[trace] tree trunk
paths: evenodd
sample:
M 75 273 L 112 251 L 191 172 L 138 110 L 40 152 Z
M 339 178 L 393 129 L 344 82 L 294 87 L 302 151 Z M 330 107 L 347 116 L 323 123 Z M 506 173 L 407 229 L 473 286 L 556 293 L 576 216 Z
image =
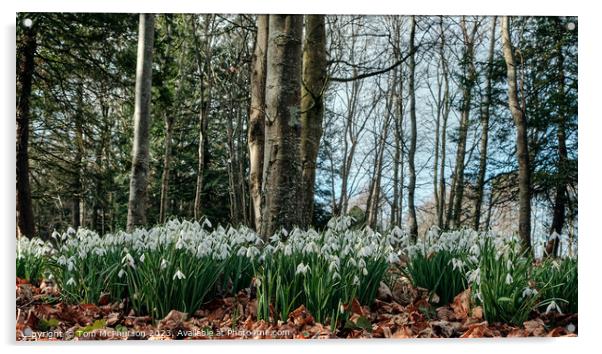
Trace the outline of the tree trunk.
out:
M 415 91 L 415 47 L 414 43 L 416 22 L 415 20 L 415 16 L 411 16 L 411 24 L 409 44 L 410 48 L 409 49 L 411 54 L 409 60 L 409 83 L 408 88 L 410 96 L 410 144 L 408 154 L 409 180 L 408 193 L 408 221 L 410 236 L 415 243 L 418 234 L 418 230 L 415 207 L 415 193 L 416 181 L 415 158 L 417 134 L 416 114 Z
M 173 123 L 174 119 L 172 115 L 166 113 L 164 118 L 165 126 L 165 135 L 163 163 L 163 170 L 161 180 L 160 210 L 159 217 L 159 222 L 164 224 L 167 213 L 168 202 L 170 170 L 170 166 L 172 150 L 172 145 Z
M 564 28 L 560 19 L 556 17 L 555 19 L 557 30 L 556 46 L 557 58 L 558 92 L 561 102 L 558 107 L 559 110 L 556 122 L 557 127 L 558 153 L 558 159 L 557 166 L 558 174 L 554 204 L 552 223 L 550 233 L 554 233 L 561 234 L 565 223 L 565 214 L 567 201 L 568 167 L 568 154 L 566 144 L 566 129 L 565 125 L 566 115 L 563 108 L 565 104 L 565 85 L 564 62 L 564 55 L 562 51 L 562 35 Z M 559 238 L 557 237 L 548 242 L 546 246 L 546 254 L 554 256 L 558 256 Z
M 140 18 L 138 42 L 136 86 L 135 91 L 134 135 L 128 209 L 127 230 L 131 231 L 137 226 L 146 225 L 146 217 L 145 213 L 149 167 L 149 133 L 151 114 L 152 59 L 154 40 L 154 14 L 141 14 Z
M 302 186 L 303 190 L 301 194 L 302 202 L 301 209 L 303 227 L 311 224 L 313 218 L 314 202 L 314 188 L 316 173 L 317 158 L 322 131 L 322 124 L 324 112 L 323 94 L 326 86 L 326 46 L 325 19 L 324 15 L 306 15 L 305 20 L 305 41 L 303 51 L 303 66 L 301 96 L 301 135 L 300 148 L 302 168 Z
M 439 184 L 438 193 L 439 191 L 439 208 L 437 211 L 437 220 L 439 229 L 443 229 L 446 228 L 444 214 L 446 202 L 445 164 L 446 160 L 446 150 L 447 124 L 450 111 L 449 78 L 449 73 L 447 60 L 445 56 L 445 31 L 443 25 L 443 17 L 440 17 L 440 31 L 441 39 L 439 51 L 442 69 L 443 71 L 443 80 L 444 90 L 443 97 L 441 137 L 441 152 L 440 161 Z
M 203 62 L 200 55 L 202 50 L 196 35 L 196 26 L 193 18 L 192 25 L 193 35 L 195 43 L 195 57 L 198 70 L 201 77 L 200 82 L 201 107 L 199 117 L 199 137 L 197 178 L 195 191 L 194 214 L 194 219 L 200 219 L 202 215 L 202 202 L 203 180 L 204 175 L 207 164 L 207 150 L 208 142 L 207 138 L 208 118 L 211 102 L 212 77 L 209 72 L 211 60 L 211 47 L 209 33 L 210 27 L 213 21 L 213 15 L 206 15 L 205 19 L 204 38 L 204 50 L 205 57 Z M 207 75 L 207 82 L 204 81 L 204 75 Z
M 470 35 L 466 27 L 465 18 L 463 17 L 461 23 L 464 39 L 464 53 L 463 57 L 464 63 L 464 76 L 465 80 L 462 91 L 462 102 L 461 117 L 459 138 L 456 156 L 456 162 L 454 175 L 455 177 L 455 183 L 454 200 L 450 199 L 450 203 L 453 203 L 453 213 L 451 223 L 451 228 L 456 228 L 460 226 L 463 206 L 465 161 L 467 137 L 472 97 L 472 90 L 474 86 L 476 75 L 474 63 L 474 41 L 477 25 L 475 24 Z
M 73 183 L 72 200 L 72 227 L 77 230 L 82 224 L 81 220 L 82 218 L 81 207 L 83 191 L 82 190 L 83 160 L 84 149 L 83 134 L 83 83 L 80 82 L 77 87 L 76 96 L 77 104 L 75 117 L 75 146 L 76 150 L 75 154 L 74 165 L 75 170 Z
M 302 177 L 299 150 L 300 131 L 301 127 L 299 117 L 300 112 L 301 42 L 303 17 L 299 15 L 269 15 L 269 33 L 267 57 L 266 92 L 266 124 L 262 196 L 264 200 L 262 216 L 261 236 L 268 239 L 280 226 L 289 229 L 301 222 L 299 186 Z
M 24 27 L 23 32 L 18 40 L 17 55 L 17 89 L 16 120 L 17 124 L 16 135 L 17 140 L 16 153 L 16 199 L 17 221 L 17 237 L 23 236 L 32 237 L 35 235 L 35 228 L 31 197 L 31 192 L 29 178 L 29 167 L 28 146 L 29 130 L 30 108 L 30 99 L 32 87 L 32 79 L 35 64 L 34 59 L 37 45 L 36 40 L 36 31 L 31 27 Z
M 251 84 L 251 97 L 249 121 L 248 135 L 249 159 L 250 164 L 249 169 L 250 176 L 249 177 L 250 191 L 253 208 L 254 225 L 256 230 L 259 231 L 261 226 L 261 212 L 262 208 L 261 199 L 264 150 L 265 118 L 265 102 L 266 68 L 268 39 L 269 23 L 269 15 L 258 15 L 257 20 L 257 33 L 252 61 Z
M 488 135 L 489 131 L 489 120 L 492 91 L 493 61 L 494 57 L 495 37 L 495 33 L 497 17 L 493 16 L 491 24 L 491 28 L 488 59 L 488 68 L 487 73 L 486 86 L 481 115 L 481 135 L 480 148 L 479 169 L 477 181 L 477 186 L 473 224 L 474 230 L 479 230 L 480 227 L 481 213 L 487 164 Z
M 517 80 L 515 63 L 509 28 L 509 16 L 504 16 L 502 20 L 502 31 L 503 53 L 507 69 L 508 93 L 508 98 L 509 108 L 512 114 L 516 128 L 516 147 L 518 163 L 519 205 L 519 235 L 522 241 L 523 248 L 530 251 L 531 247 L 530 236 L 531 226 L 530 219 L 531 215 L 530 194 L 530 173 L 527 130 L 527 119 L 525 113 L 521 108 L 519 101 L 517 90 Z

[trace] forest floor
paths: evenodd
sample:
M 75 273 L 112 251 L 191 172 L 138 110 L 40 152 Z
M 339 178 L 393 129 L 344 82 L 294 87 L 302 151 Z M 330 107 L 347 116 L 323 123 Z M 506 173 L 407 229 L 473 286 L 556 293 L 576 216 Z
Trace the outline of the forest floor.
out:
M 252 290 L 243 290 L 235 296 L 214 299 L 191 315 L 173 310 L 162 320 L 154 320 L 148 316 L 138 316 L 128 308 L 127 300 L 112 302 L 106 297 L 99 299 L 98 304 L 68 304 L 61 301 L 59 290 L 51 284 L 43 283 L 39 286 L 32 285 L 28 281 L 16 278 L 16 341 L 76 340 L 107 340 L 240 339 L 314 339 L 337 338 L 459 338 L 498 337 L 540 337 L 577 336 L 578 314 L 532 313 L 530 319 L 518 327 L 505 323 L 489 323 L 484 319 L 481 307 L 471 305 L 469 289 L 458 295 L 451 304 L 438 307 L 433 306 L 427 301 L 428 293 L 423 289 L 413 287 L 407 283 L 400 282 L 392 290 L 380 295 L 378 300 L 370 307 L 354 302 L 347 306 L 350 316 L 344 324 L 332 331 L 329 325 L 317 323 L 311 314 L 302 306 L 291 312 L 287 321 L 272 323 L 257 319 L 257 303 Z

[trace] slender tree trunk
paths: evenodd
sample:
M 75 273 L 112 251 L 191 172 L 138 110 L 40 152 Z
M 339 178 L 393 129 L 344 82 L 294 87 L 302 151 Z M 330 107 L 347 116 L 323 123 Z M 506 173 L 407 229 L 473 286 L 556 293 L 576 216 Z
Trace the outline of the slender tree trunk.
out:
M 151 116 L 152 59 L 154 40 L 154 14 L 141 14 L 139 28 L 136 84 L 135 95 L 134 130 L 134 135 L 128 209 L 127 230 L 131 231 L 137 226 L 146 225 L 146 215 L 145 215 L 149 166 L 149 132 Z
M 475 203 L 475 208 L 473 222 L 473 228 L 479 231 L 481 218 L 481 210 L 482 206 L 487 163 L 489 124 L 490 107 L 491 103 L 492 91 L 493 61 L 494 57 L 495 37 L 495 33 L 497 17 L 493 16 L 491 24 L 490 41 L 489 46 L 488 65 L 485 94 L 483 98 L 481 117 L 481 135 L 480 148 L 479 169 L 477 181 L 477 187 Z
M 528 145 L 527 124 L 527 119 L 525 113 L 521 108 L 519 101 L 517 89 L 517 79 L 515 62 L 509 27 L 509 17 L 505 15 L 502 19 L 502 31 L 503 53 L 507 69 L 508 93 L 509 108 L 512 114 L 516 128 L 516 146 L 518 163 L 519 169 L 518 173 L 519 195 L 519 235 L 522 241 L 523 248 L 530 251 L 531 247 L 530 235 L 531 227 L 530 180 L 530 171 Z
M 194 18 L 192 22 L 192 28 L 194 35 L 195 47 L 195 57 L 198 70 L 201 76 L 200 83 L 201 106 L 199 117 L 199 137 L 197 179 L 195 191 L 194 214 L 194 219 L 200 219 L 202 215 L 202 204 L 203 180 L 205 171 L 207 164 L 207 152 L 208 142 L 207 138 L 208 118 L 211 102 L 212 77 L 210 72 L 211 56 L 212 56 L 211 49 L 210 27 L 213 22 L 213 15 L 206 15 L 205 19 L 204 38 L 204 48 L 201 49 L 196 32 L 196 27 Z M 201 51 L 205 53 L 204 62 L 201 59 Z M 207 76 L 205 81 L 204 75 Z
M 35 227 L 31 196 L 31 192 L 29 178 L 29 162 L 28 151 L 30 108 L 30 99 L 32 87 L 32 77 L 34 72 L 36 45 L 36 31 L 31 27 L 24 27 L 22 35 L 18 38 L 17 47 L 17 91 L 16 120 L 17 124 L 16 133 L 17 142 L 16 151 L 16 199 L 17 221 L 17 237 L 23 236 L 32 237 L 35 235 Z
M 558 145 L 557 149 L 558 155 L 557 168 L 559 177 L 557 180 L 552 222 L 550 233 L 554 233 L 561 234 L 565 223 L 567 198 L 568 162 L 568 154 L 566 144 L 566 134 L 564 105 L 566 105 L 565 92 L 564 55 L 562 51 L 562 36 L 564 28 L 560 19 L 555 17 L 557 34 L 556 41 L 557 63 L 556 61 L 558 80 L 558 93 L 562 103 L 558 107 L 559 112 L 556 120 Z M 545 249 L 548 255 L 558 256 L 559 238 L 557 237 L 549 241 Z
M 163 163 L 163 170 L 161 180 L 160 210 L 159 217 L 159 222 L 164 223 L 166 219 L 168 204 L 169 187 L 170 169 L 172 150 L 172 145 L 173 123 L 174 119 L 172 115 L 166 113 L 164 118 L 165 126 L 165 135 Z
M 411 54 L 409 60 L 409 83 L 408 88 L 410 96 L 410 145 L 408 153 L 409 180 L 408 193 L 408 220 L 410 236 L 414 242 L 416 241 L 418 233 L 418 228 L 415 207 L 415 193 L 416 181 L 415 158 L 417 135 L 416 113 L 415 92 L 415 46 L 414 42 L 416 25 L 415 16 L 411 17 L 409 49 Z
M 266 91 L 266 124 L 262 197 L 264 198 L 261 233 L 264 238 L 271 236 L 278 228 L 283 227 L 289 229 L 301 223 L 301 217 L 299 197 L 299 186 L 302 177 L 299 153 L 300 125 L 301 53 L 301 39 L 303 27 L 303 17 L 299 15 L 269 15 L 269 34 L 267 58 Z
M 83 83 L 79 82 L 76 93 L 77 97 L 77 104 L 75 117 L 75 146 L 76 150 L 75 154 L 74 165 L 75 171 L 73 183 L 72 210 L 72 219 L 71 223 L 73 228 L 78 229 L 82 223 L 81 222 L 82 216 L 81 209 L 82 197 L 83 193 L 82 189 L 83 159 L 84 150 L 83 133 L 83 87 Z
M 443 25 L 443 17 L 440 17 L 440 34 L 441 38 L 439 50 L 441 64 L 443 72 L 443 80 L 444 90 L 443 97 L 441 137 L 441 154 L 440 161 L 439 184 L 439 208 L 437 211 L 437 219 L 439 229 L 447 228 L 445 220 L 449 220 L 449 217 L 444 218 L 444 214 L 446 202 L 445 164 L 446 162 L 446 150 L 447 124 L 450 111 L 449 80 L 449 73 L 447 60 L 445 56 L 445 31 Z
M 301 210 L 302 214 L 302 225 L 306 226 L 312 223 L 314 206 L 314 188 L 316 173 L 317 158 L 322 131 L 324 108 L 323 96 L 326 84 L 326 48 L 325 15 L 305 15 L 305 41 L 303 51 L 303 66 L 301 96 L 301 135 L 300 148 L 302 168 L 302 186 L 303 190 L 301 194 L 302 202 Z
M 455 174 L 455 186 L 454 199 L 449 201 L 453 204 L 452 228 L 456 228 L 460 226 L 463 206 L 464 188 L 465 161 L 467 137 L 472 97 L 472 91 L 476 77 L 476 70 L 474 64 L 474 41 L 477 25 L 475 24 L 470 35 L 466 26 L 464 16 L 461 22 L 462 29 L 464 36 L 464 53 L 463 57 L 464 63 L 464 76 L 465 80 L 462 91 L 462 106 L 459 139 L 456 157 Z
M 249 121 L 248 135 L 249 159 L 250 164 L 249 169 L 250 176 L 249 177 L 250 191 L 253 207 L 254 227 L 259 232 L 261 225 L 261 212 L 262 208 L 261 201 L 262 180 L 264 151 L 265 119 L 265 99 L 266 69 L 269 23 L 269 15 L 257 15 L 257 32 L 252 60 L 251 85 L 251 97 Z

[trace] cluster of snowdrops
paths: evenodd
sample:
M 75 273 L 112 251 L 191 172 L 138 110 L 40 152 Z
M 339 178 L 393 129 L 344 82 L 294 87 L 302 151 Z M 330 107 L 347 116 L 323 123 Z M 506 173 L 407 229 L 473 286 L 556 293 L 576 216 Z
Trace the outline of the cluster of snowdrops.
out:
M 325 231 L 295 229 L 289 232 L 282 230 L 265 242 L 251 229 L 244 227 L 212 227 L 209 221 L 195 222 L 173 220 L 151 229 L 139 229 L 131 233 L 119 232 L 102 236 L 86 229 L 72 230 L 60 234 L 55 232 L 50 241 L 22 238 L 17 241 L 17 276 L 35 282 L 44 279 L 56 282 L 63 301 L 75 303 L 96 303 L 103 296 L 116 300 L 127 298 L 135 312 L 160 319 L 173 309 L 191 313 L 213 298 L 235 294 L 244 289 L 251 289 L 257 295 L 257 318 L 269 321 L 286 320 L 288 313 L 303 304 L 317 321 L 335 328 L 348 318 L 348 305 L 355 299 L 365 306 L 374 303 L 381 282 L 391 282 L 404 275 L 415 285 L 429 290 L 431 303 L 444 306 L 465 289 L 471 286 L 474 302 L 482 306 L 486 320 L 522 324 L 533 310 L 577 312 L 577 258 L 537 261 L 521 251 L 516 237 L 464 230 L 444 233 L 434 229 L 414 244 L 405 231 L 397 227 L 382 233 L 367 228 L 355 229 L 351 217 L 331 219 Z

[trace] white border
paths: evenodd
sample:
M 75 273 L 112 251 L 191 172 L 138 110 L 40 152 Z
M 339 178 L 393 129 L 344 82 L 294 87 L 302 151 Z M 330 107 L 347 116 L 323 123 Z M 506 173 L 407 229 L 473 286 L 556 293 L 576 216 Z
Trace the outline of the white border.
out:
M 364 352 L 375 346 L 378 350 L 395 352 L 411 350 L 427 353 L 473 352 L 484 353 L 512 353 L 516 350 L 525 351 L 575 353 L 598 343 L 601 327 L 599 254 L 602 249 L 602 234 L 599 230 L 600 212 L 597 202 L 602 200 L 600 181 L 601 122 L 599 85 L 602 78 L 600 74 L 600 13 L 591 2 L 563 1 L 538 1 L 512 0 L 492 2 L 481 0 L 428 1 L 340 0 L 170 0 L 147 0 L 143 1 L 123 0 L 78 1 L 60 0 L 2 0 L 1 71 L 0 98 L 3 111 L 0 130 L 2 132 L 0 162 L 4 172 L 2 176 L 2 238 L 3 242 L 2 303 L 4 307 L 1 323 L 2 343 L 8 351 L 22 353 L 58 352 L 69 353 L 92 352 L 105 353 L 113 348 L 122 350 L 141 345 L 150 353 L 166 353 L 174 350 L 195 351 L 231 350 L 236 351 L 260 351 L 264 353 L 279 353 L 292 350 L 331 353 L 337 350 Z M 141 342 L 115 343 L 66 343 L 50 345 L 14 343 L 14 295 L 12 285 L 14 280 L 15 180 L 15 125 L 14 120 L 15 86 L 15 15 L 17 11 L 91 12 L 270 13 L 393 14 L 455 15 L 459 14 L 504 15 L 579 15 L 579 100 L 580 218 L 580 258 L 579 262 L 580 298 L 579 338 L 552 339 L 458 340 L 409 340 L 395 341 L 373 340 L 356 340 L 317 342 L 283 341 L 244 341 L 181 343 L 145 343 Z

